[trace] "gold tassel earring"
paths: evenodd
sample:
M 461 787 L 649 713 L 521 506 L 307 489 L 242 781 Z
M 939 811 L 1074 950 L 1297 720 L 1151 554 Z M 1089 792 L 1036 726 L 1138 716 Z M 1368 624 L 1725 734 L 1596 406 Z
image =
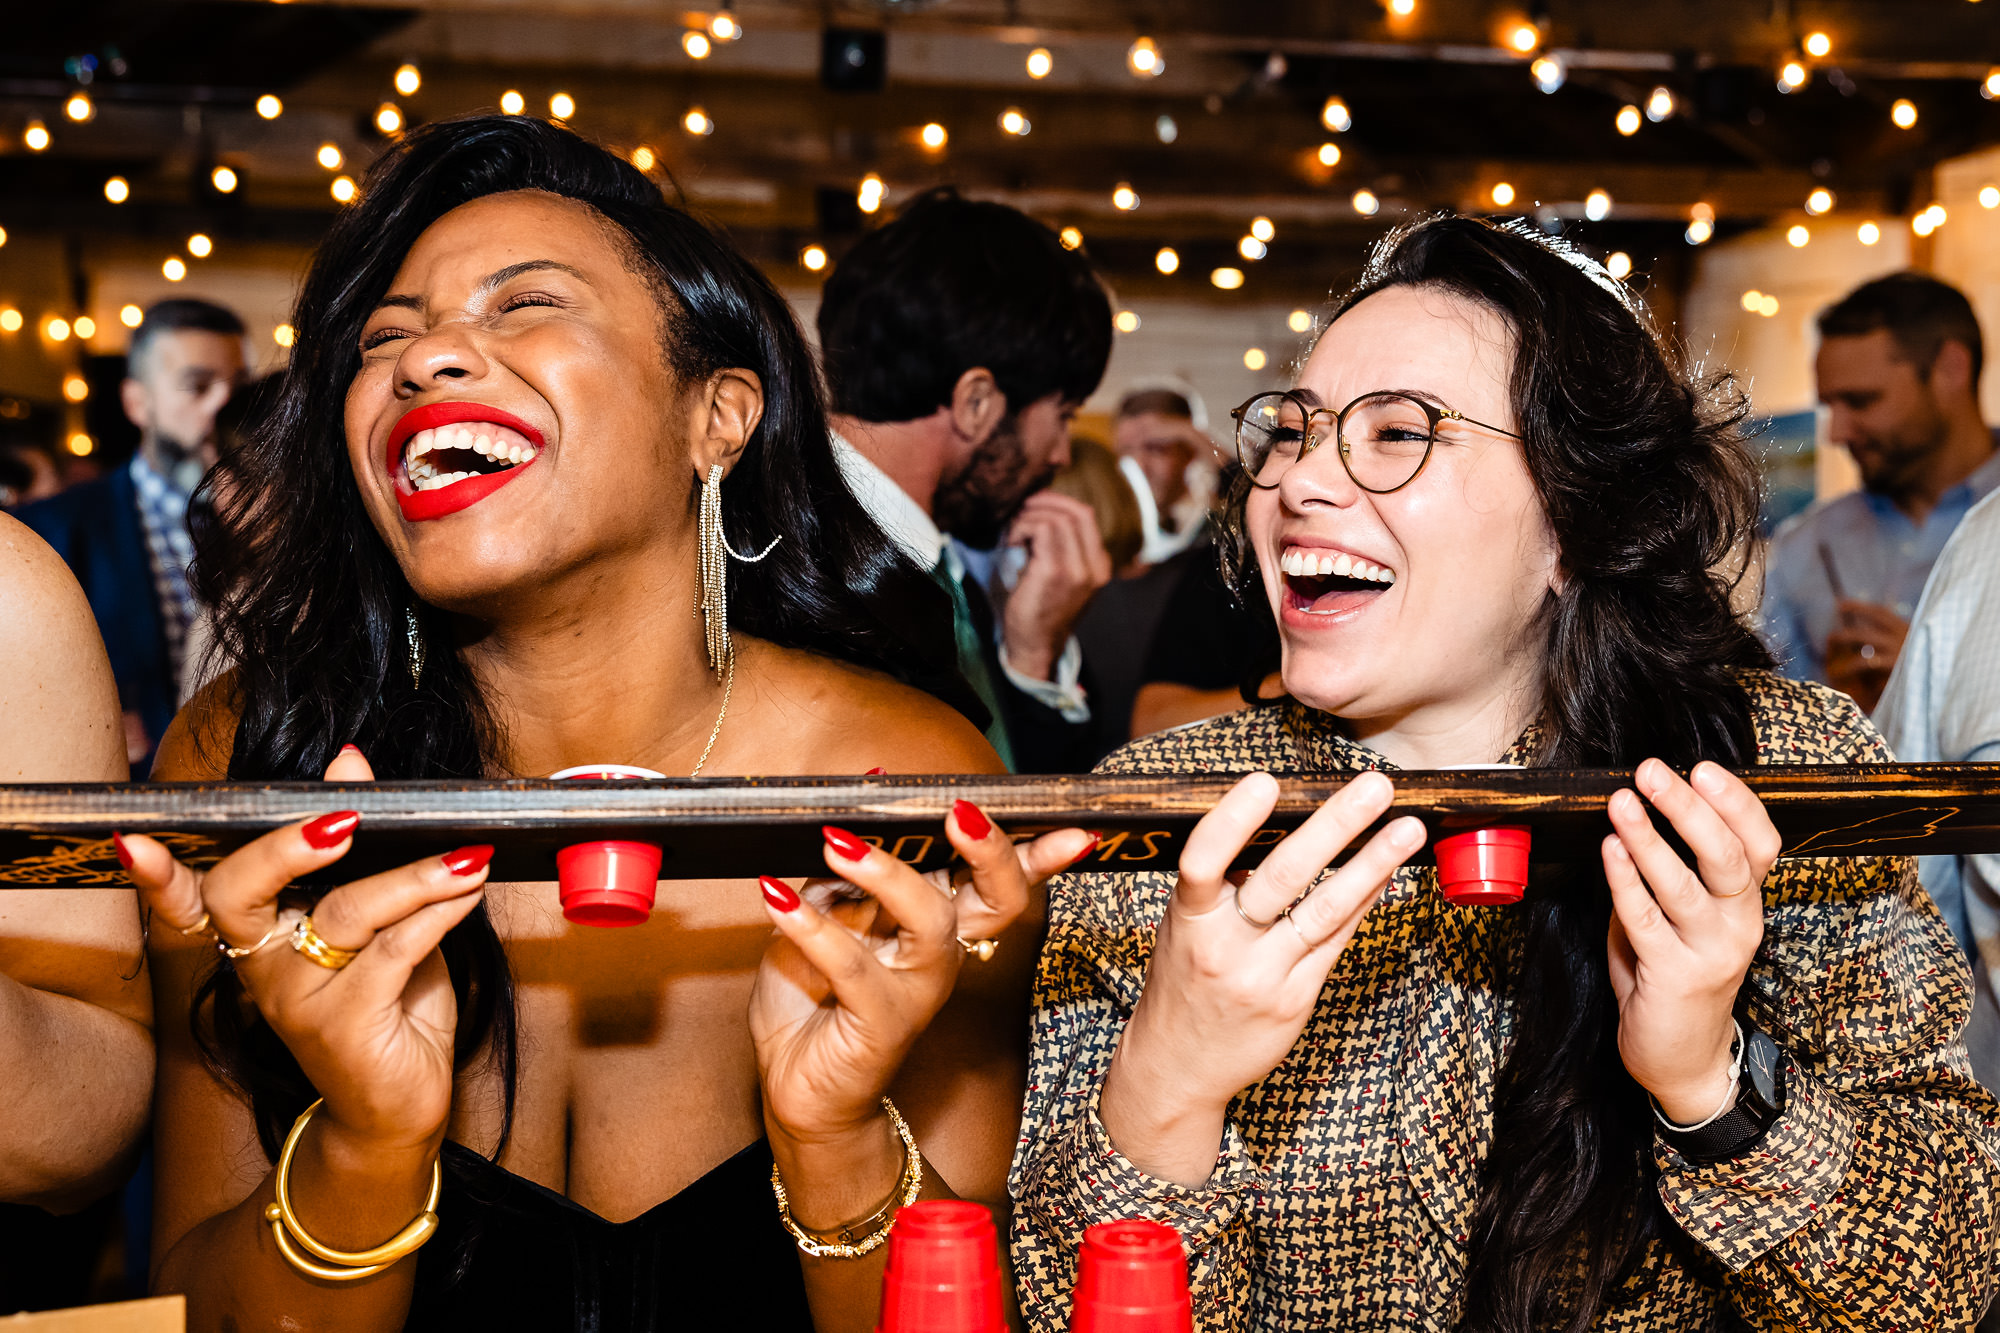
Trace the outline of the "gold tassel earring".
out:
M 711 466 L 701 488 L 698 534 L 698 556 L 701 585 L 699 611 L 704 621 L 707 656 L 719 682 L 733 658 L 733 646 L 729 636 L 727 608 L 727 558 L 753 564 L 766 558 L 782 538 L 780 534 L 763 551 L 753 556 L 739 554 L 728 543 L 722 521 L 721 485 L 724 469 L 718 464 Z
M 405 606 L 406 626 L 407 662 L 413 689 L 420 688 L 422 673 L 425 662 L 425 651 L 418 620 L 413 608 Z

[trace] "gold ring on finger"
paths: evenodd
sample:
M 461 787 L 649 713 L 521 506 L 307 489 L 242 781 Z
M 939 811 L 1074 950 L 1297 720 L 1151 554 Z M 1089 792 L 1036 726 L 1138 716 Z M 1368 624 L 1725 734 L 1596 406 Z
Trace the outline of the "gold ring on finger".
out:
M 1755 885 L 1751 884 L 1747 884 L 1740 889 L 1726 893 L 1713 893 L 1711 890 L 1711 896 L 1725 898 L 1740 896 L 1750 890 Z
M 211 916 L 209 912 L 204 911 L 199 920 L 191 926 L 185 928 L 175 927 L 177 933 L 185 937 L 204 937 L 217 938 L 212 926 Z
M 253 955 L 269 945 L 284 929 L 281 922 L 273 925 L 255 944 L 247 946 L 233 946 L 216 934 L 216 947 L 223 956 L 233 961 Z
M 345 949 L 329 944 L 315 931 L 310 914 L 300 918 L 293 929 L 290 941 L 292 948 L 310 961 L 330 970 L 342 969 L 356 959 L 362 951 Z
M 968 955 L 983 963 L 991 960 L 995 954 L 999 943 L 997 939 L 989 938 L 969 940 L 962 937 L 956 937 L 958 943 Z

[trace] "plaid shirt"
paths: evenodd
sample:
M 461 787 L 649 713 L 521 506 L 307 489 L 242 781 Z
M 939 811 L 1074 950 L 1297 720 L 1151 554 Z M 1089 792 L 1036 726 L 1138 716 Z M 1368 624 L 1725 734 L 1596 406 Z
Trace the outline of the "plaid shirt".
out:
M 189 628 L 198 611 L 187 573 L 193 554 L 187 519 L 190 496 L 151 468 L 140 455 L 135 454 L 128 468 L 135 486 L 156 595 L 160 606 L 170 667 L 177 685 L 182 676 Z

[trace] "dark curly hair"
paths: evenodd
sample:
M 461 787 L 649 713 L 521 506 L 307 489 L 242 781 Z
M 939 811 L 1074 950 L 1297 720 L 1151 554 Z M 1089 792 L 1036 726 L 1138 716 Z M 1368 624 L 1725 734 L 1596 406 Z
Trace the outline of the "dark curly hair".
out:
M 1558 544 L 1563 586 L 1547 595 L 1539 766 L 1629 768 L 1651 756 L 1685 769 L 1706 758 L 1736 768 L 1756 762 L 1756 740 L 1741 671 L 1771 667 L 1770 655 L 1730 606 L 1759 510 L 1762 480 L 1741 438 L 1748 402 L 1727 374 L 1705 377 L 1681 364 L 1636 300 L 1589 258 L 1530 227 L 1441 215 L 1398 229 L 1378 243 L 1358 283 L 1334 304 L 1329 324 L 1373 294 L 1398 286 L 1437 288 L 1482 305 L 1505 319 L 1518 341 L 1509 389 L 1526 462 Z M 1600 868 L 1573 867 L 1543 878 L 1522 907 L 1522 948 L 1510 984 L 1515 1039 L 1496 1083 L 1494 1128 L 1472 1227 L 1464 1330 L 1490 1333 L 1585 1329 L 1632 1275 L 1650 1243 L 1675 1243 L 1655 1192 L 1651 1106 L 1617 1054 L 1618 1013 L 1607 965 L 1610 894 Z M 1221 545 L 1226 577 L 1244 598 L 1262 595 L 1244 522 L 1245 478 L 1228 494 Z
M 846 487 L 831 448 L 816 363 L 791 309 L 766 277 L 719 234 L 669 202 L 654 183 L 622 159 L 568 130 L 534 118 L 488 115 L 434 123 L 407 135 L 373 164 L 356 205 L 341 215 L 314 258 L 291 321 L 298 338 L 279 391 L 211 478 L 217 516 L 199 535 L 194 584 L 214 613 L 216 651 L 235 668 L 233 701 L 239 713 L 227 774 L 234 779 L 317 779 L 343 742 L 359 744 L 383 779 L 490 777 L 496 731 L 443 612 L 422 604 L 368 518 L 348 462 L 342 403 L 359 365 L 359 332 L 414 242 L 441 216 L 474 199 L 514 191 L 542 191 L 588 205 L 619 233 L 632 265 L 658 292 L 667 362 L 684 383 L 729 366 L 754 370 L 764 389 L 763 416 L 723 490 L 724 524 L 740 543 L 761 549 L 779 532 L 786 537 L 761 563 L 728 566 L 733 625 L 749 635 L 882 671 L 954 703 L 984 724 L 983 711 L 957 675 L 946 594 L 881 533 Z M 267 1154 L 314 1095 L 289 1053 L 244 1001 L 237 977 L 225 968 L 209 978 L 197 1003 L 209 1020 L 197 1025 L 213 1067 L 249 1096 Z M 447 935 L 443 948 L 459 1003 L 458 1063 L 489 1053 L 501 1070 L 511 1124 L 515 1065 L 512 991 L 505 955 L 482 907 Z M 429 649 L 419 686 L 406 668 L 406 616 L 413 613 Z

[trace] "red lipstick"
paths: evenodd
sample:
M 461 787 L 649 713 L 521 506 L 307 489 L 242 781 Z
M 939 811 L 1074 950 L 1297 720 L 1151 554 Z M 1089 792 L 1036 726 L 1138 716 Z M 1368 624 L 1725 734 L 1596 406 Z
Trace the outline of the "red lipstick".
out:
M 461 511 L 486 498 L 538 461 L 546 442 L 538 430 L 512 414 L 484 404 L 459 399 L 417 407 L 403 415 L 389 432 L 384 462 L 395 488 L 398 503 L 404 519 L 414 522 L 430 520 Z M 418 491 L 411 487 L 404 472 L 402 450 L 409 438 L 422 431 L 470 421 L 494 423 L 519 433 L 535 447 L 536 457 L 494 473 L 480 475 L 437 489 Z

